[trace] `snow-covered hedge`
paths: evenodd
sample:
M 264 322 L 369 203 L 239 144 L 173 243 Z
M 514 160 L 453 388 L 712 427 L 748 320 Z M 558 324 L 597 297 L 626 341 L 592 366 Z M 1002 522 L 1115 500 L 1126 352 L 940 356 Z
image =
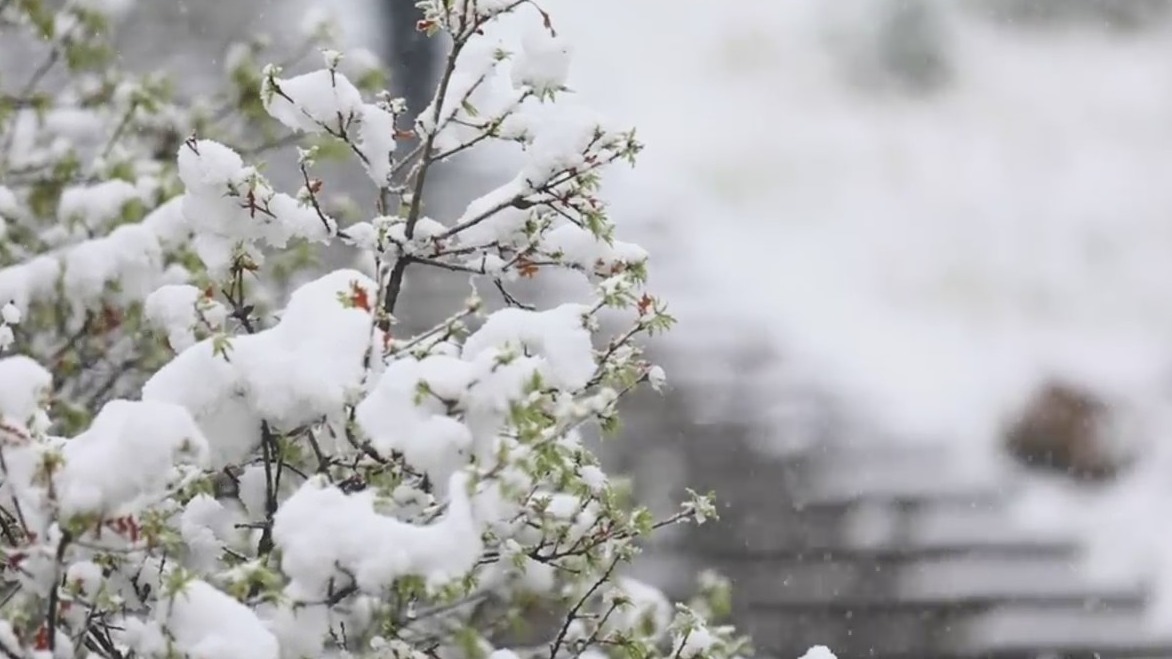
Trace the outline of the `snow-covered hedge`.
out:
M 0 655 L 7 657 L 189 657 L 201 659 L 335 657 L 733 657 L 751 652 L 746 640 L 716 621 L 730 609 L 726 582 L 704 574 L 694 601 L 677 604 L 622 573 L 644 537 L 658 527 L 712 518 L 711 498 L 695 495 L 667 520 L 630 504 L 621 481 L 609 479 L 580 439 L 590 428 L 614 429 L 618 400 L 637 385 L 661 386 L 664 371 L 642 358 L 638 340 L 673 324 L 662 302 L 644 290 L 647 252 L 618 240 L 597 191 L 601 169 L 639 153 L 633 131 L 616 129 L 583 110 L 558 112 L 570 54 L 549 16 L 530 0 L 427 0 L 419 30 L 447 33 L 452 46 L 436 94 L 413 127 L 404 124 L 405 102 L 377 92 L 377 67 L 328 47 L 331 31 L 315 23 L 309 40 L 323 58 L 316 71 L 285 73 L 304 61 L 259 67 L 264 41 L 234 46 L 226 57 L 232 85 L 217 99 L 185 99 L 163 78 L 122 74 L 107 44 L 112 11 L 132 10 L 128 2 L 0 0 L 0 43 L 21 44 L 22 62 L 0 67 L 0 343 L 7 354 L 0 360 Z M 528 153 L 527 166 L 453 218 L 428 217 L 422 191 L 434 165 L 490 140 L 514 142 Z M 395 332 L 401 294 L 412 274 L 430 267 L 468 273 L 472 292 L 444 323 L 413 337 Z M 340 154 L 358 161 L 369 177 L 374 217 L 345 222 L 315 171 L 317 160 Z M 552 269 L 576 270 L 592 285 L 593 297 L 543 310 L 526 305 L 508 290 L 511 282 Z M 265 153 L 297 143 L 300 189 L 282 192 L 264 175 Z M 519 49 L 489 36 L 492 21 L 514 11 L 535 25 Z M 349 250 L 359 266 L 323 272 L 314 259 L 319 244 Z M 626 330 L 599 337 L 599 313 L 625 313 Z M 552 624 L 517 635 L 542 610 L 555 612 Z

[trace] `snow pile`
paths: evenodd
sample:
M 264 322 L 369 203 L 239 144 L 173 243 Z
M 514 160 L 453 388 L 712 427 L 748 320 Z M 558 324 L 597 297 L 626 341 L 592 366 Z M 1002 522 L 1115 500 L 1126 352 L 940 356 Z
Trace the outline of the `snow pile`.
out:
M 177 351 L 182 351 L 196 342 L 196 329 L 215 332 L 222 328 L 228 316 L 228 311 L 224 305 L 211 297 L 208 291 L 201 291 L 197 287 L 187 284 L 170 284 L 159 287 L 144 299 L 143 310 L 146 318 L 157 327 L 166 332 L 170 346 Z
M 836 656 L 825 646 L 812 646 L 800 659 L 836 659 Z
M 267 112 L 290 129 L 311 133 L 326 132 L 345 134 L 351 124 L 362 110 L 363 102 L 361 92 L 343 75 L 333 70 L 321 69 L 316 71 L 287 79 L 276 78 L 274 70 L 269 72 L 262 94 Z
M 113 180 L 88 186 L 76 186 L 65 189 L 61 195 L 58 207 L 58 219 L 64 224 L 76 221 L 91 230 L 102 228 L 121 214 L 125 206 L 131 202 L 142 200 L 142 194 L 138 188 L 127 181 L 119 180 Z
M 543 312 L 507 308 L 493 314 L 481 328 L 466 339 L 459 357 L 439 353 L 419 360 L 409 356 L 392 361 L 369 395 L 356 408 L 356 421 L 381 453 L 398 452 L 438 483 L 446 482 L 455 469 L 467 463 L 472 454 L 487 460 L 497 446 L 494 442 L 511 407 L 528 396 L 528 386 L 537 378 L 546 385 L 569 392 L 583 388 L 597 370 L 589 333 L 583 325 L 584 308 L 580 305 L 565 305 Z M 463 423 L 448 415 L 453 412 L 466 414 Z
M 172 597 L 156 610 L 159 621 L 165 625 L 173 637 L 177 649 L 192 657 L 222 657 L 226 659 L 277 659 L 280 655 L 277 640 L 250 608 L 203 581 L 193 580 L 185 585 Z
M 68 515 L 90 513 L 116 517 L 138 509 L 143 501 L 153 502 L 164 495 L 171 465 L 185 463 L 201 466 L 206 462 L 207 442 L 185 409 L 173 404 L 155 402 L 112 401 L 104 406 L 86 432 L 68 441 L 64 447 L 65 466 L 60 473 L 57 490 L 63 513 Z
M 187 142 L 179 151 L 179 175 L 187 190 L 182 202 L 183 215 L 194 235 L 194 249 L 212 274 L 221 276 L 227 272 L 235 258 L 246 256 L 258 265 L 264 263 L 259 244 L 278 248 L 285 247 L 292 238 L 323 243 L 336 232 L 336 221 L 285 193 L 276 192 L 254 167 L 245 166 L 239 155 L 229 148 L 209 139 Z
M 522 40 L 522 50 L 511 69 L 511 79 L 516 87 L 526 86 L 540 93 L 559 90 L 565 87 L 570 68 L 571 48 L 565 40 L 549 34 L 550 32 L 534 28 L 530 30 Z
M 107 235 L 66 246 L 21 263 L 0 269 L 0 300 L 12 301 L 19 310 L 27 309 L 30 303 L 47 299 L 55 295 L 57 278 L 63 277 L 65 294 L 70 302 L 81 307 L 95 307 L 107 296 L 120 302 L 141 301 L 163 281 L 166 274 L 162 257 L 163 251 L 175 247 L 188 236 L 180 211 L 179 200 L 175 199 L 158 207 L 139 223 L 121 225 Z M 98 207 L 107 207 L 107 201 L 90 200 Z M 110 287 L 115 284 L 118 288 L 111 294 Z
M 542 241 L 541 248 L 543 252 L 584 269 L 592 270 L 597 269 L 612 268 L 619 263 L 626 266 L 645 262 L 649 256 L 646 250 L 635 244 L 617 240 L 607 241 L 596 236 L 588 230 L 571 223 L 564 223 L 548 232 Z
M 658 590 L 633 578 L 625 577 L 617 580 L 615 590 L 611 595 L 612 599 L 625 599 L 631 602 L 630 606 L 624 607 L 618 612 L 613 623 L 617 628 L 629 630 L 644 626 L 648 627 L 656 636 L 666 633 L 671 622 L 672 612 L 671 604 Z
M 190 412 L 210 442 L 213 467 L 240 461 L 260 444 L 262 418 L 281 428 L 292 428 L 336 412 L 356 391 L 363 378 L 363 360 L 371 343 L 380 342 L 372 325 L 370 306 L 358 302 L 375 298 L 377 285 L 365 275 L 353 270 L 337 270 L 299 288 L 290 299 L 279 324 L 251 335 L 235 337 L 224 345 L 214 336 L 186 348 L 151 378 L 143 388 L 143 399 L 179 404 Z
M 50 372 L 31 358 L 21 355 L 16 355 L 0 359 L 0 422 L 8 429 L 16 429 L 20 432 L 30 426 L 43 428 L 49 424 L 42 408 L 44 402 L 51 392 L 52 376 Z
M 429 525 L 414 525 L 376 513 L 373 492 L 348 496 L 335 487 L 319 481 L 309 481 L 282 505 L 274 520 L 273 538 L 282 551 L 282 569 L 291 579 L 290 587 L 303 594 L 325 596 L 329 585 L 340 570 L 352 575 L 361 590 L 378 595 L 405 575 L 420 575 L 430 584 L 440 585 L 466 574 L 474 567 L 482 552 L 481 528 L 474 517 L 469 499 L 467 473 L 452 474 L 448 489 L 450 499 L 444 516 Z
M 66 251 L 63 260 L 63 280 L 65 288 L 81 301 L 101 300 L 107 286 L 116 283 L 120 289 L 116 299 L 135 301 L 143 299 L 161 279 L 163 272 L 163 257 L 158 239 L 144 223 L 120 226 L 105 237 L 82 242 Z
M 19 324 L 23 316 L 22 312 L 19 309 L 13 302 L 7 302 L 0 309 L 0 351 L 7 351 L 15 341 L 15 334 L 13 327 Z
M 549 385 L 563 390 L 576 390 L 584 387 L 596 368 L 591 349 L 590 334 L 585 323 L 589 311 L 584 305 L 566 304 L 544 312 L 536 312 L 515 308 L 505 309 L 493 314 L 485 324 L 464 343 L 463 352 L 465 358 L 477 358 L 490 349 L 513 346 L 527 354 L 541 357 L 545 366 L 540 373 Z
M 261 92 L 267 112 L 290 129 L 308 133 L 324 133 L 336 136 L 354 135 L 354 143 L 372 180 L 380 186 L 387 185 L 390 181 L 398 131 L 395 126 L 396 114 L 387 103 L 378 104 L 364 103 L 360 92 L 338 68 L 341 63 L 341 53 L 326 52 L 328 68 L 286 79 L 278 78 L 279 68 L 266 68 L 264 84 Z

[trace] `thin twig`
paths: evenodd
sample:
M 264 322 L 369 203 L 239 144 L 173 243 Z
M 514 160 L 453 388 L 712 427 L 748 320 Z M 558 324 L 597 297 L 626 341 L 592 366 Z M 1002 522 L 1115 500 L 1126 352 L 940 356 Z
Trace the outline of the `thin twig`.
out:
M 619 556 L 616 554 L 603 574 L 587 591 L 569 611 L 562 626 L 550 648 L 550 658 L 554 659 L 559 652 L 572 623 L 577 617 L 578 613 L 589 599 L 603 584 L 607 582 L 619 563 Z

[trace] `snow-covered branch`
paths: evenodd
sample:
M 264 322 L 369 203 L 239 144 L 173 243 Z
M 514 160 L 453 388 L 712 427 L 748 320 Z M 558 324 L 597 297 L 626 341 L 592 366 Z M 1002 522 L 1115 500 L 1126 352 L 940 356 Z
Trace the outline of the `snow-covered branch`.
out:
M 538 125 L 531 115 L 559 101 L 569 58 L 550 17 L 531 0 L 427 0 L 419 30 L 449 33 L 453 44 L 431 105 L 409 126 L 405 102 L 352 81 L 346 53 L 319 42 L 323 68 L 286 76 L 299 60 L 261 66 L 260 41 L 235 47 L 227 59 L 232 88 L 212 102 L 181 98 L 164 79 L 131 77 L 106 56 L 107 3 L 75 0 L 60 8 L 0 0 L 0 38 L 29 38 L 44 53 L 21 84 L 0 88 L 0 259 L 0 443 L 0 654 L 9 657 L 497 657 L 732 657 L 749 653 L 748 641 L 715 621 L 730 612 L 726 582 L 705 574 L 696 600 L 677 605 L 622 572 L 648 533 L 667 525 L 712 519 L 712 499 L 695 494 L 676 515 L 660 520 L 630 504 L 580 440 L 589 428 L 613 428 L 621 396 L 641 384 L 663 385 L 664 371 L 644 358 L 639 341 L 673 324 L 663 302 L 645 290 L 647 252 L 618 240 L 598 191 L 601 169 L 639 153 L 636 136 L 581 112 Z M 422 192 L 433 165 L 493 140 L 516 143 L 530 156 L 523 170 L 452 218 L 429 217 Z M 475 288 L 441 324 L 412 336 L 395 333 L 403 283 L 422 267 L 467 272 Z M 342 153 L 369 174 L 371 217 L 352 222 L 333 211 L 317 160 Z M 592 285 L 593 297 L 544 309 L 519 300 L 505 286 L 553 268 L 578 272 Z M 282 145 L 298 145 L 299 190 L 282 191 L 264 175 L 267 153 Z M 512 12 L 538 27 L 516 55 L 486 32 L 489 24 Z M 372 268 L 320 270 L 311 255 L 326 244 L 365 258 Z M 510 648 L 499 647 L 507 632 L 530 617 L 537 602 L 557 619 Z M 624 313 L 629 325 L 614 337 L 598 337 L 602 310 Z M 475 287 L 486 280 L 499 292 L 486 300 Z

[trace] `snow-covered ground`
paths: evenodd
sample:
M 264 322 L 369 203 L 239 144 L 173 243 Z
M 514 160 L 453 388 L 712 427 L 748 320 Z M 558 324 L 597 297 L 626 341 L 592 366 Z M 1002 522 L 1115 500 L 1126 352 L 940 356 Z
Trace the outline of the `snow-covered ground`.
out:
M 926 98 L 872 94 L 849 85 L 847 71 L 867 63 L 871 24 L 857 11 L 864 0 L 835 5 L 818 0 L 671 0 L 546 0 L 558 27 L 576 48 L 572 85 L 584 101 L 638 127 L 648 147 L 638 167 L 609 181 L 614 211 L 652 251 L 682 323 L 674 338 L 696 371 L 714 379 L 728 362 L 726 346 L 767 338 L 780 352 L 778 382 L 797 372 L 844 398 L 883 435 L 949 443 L 975 465 L 992 465 L 995 429 L 1038 381 L 1055 373 L 1085 380 L 1134 411 L 1134 441 L 1150 445 L 1143 466 L 1119 486 L 1092 496 L 1041 483 L 1022 496 L 1021 512 L 1031 522 L 1064 525 L 1087 534 L 1093 571 L 1112 578 L 1146 578 L 1171 596 L 1172 540 L 1161 513 L 1172 500 L 1172 462 L 1166 409 L 1172 390 L 1172 31 L 1162 28 L 1126 38 L 1085 28 L 1046 31 L 1011 30 L 945 9 L 946 43 L 955 79 L 942 93 Z M 1157 611 L 1159 624 L 1172 629 L 1172 617 Z

